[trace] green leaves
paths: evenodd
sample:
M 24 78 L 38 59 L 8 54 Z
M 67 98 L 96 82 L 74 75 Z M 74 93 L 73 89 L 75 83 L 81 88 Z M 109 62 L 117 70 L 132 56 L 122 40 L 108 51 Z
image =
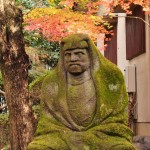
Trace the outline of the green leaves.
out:
M 39 0 L 41 1 L 37 0 L 15 0 L 16 4 L 16 5 L 20 5 L 24 7 L 26 9 L 31 9 L 37 7 L 44 7 L 49 6 L 49 2 L 48 4 L 47 0 Z
M 57 66 L 56 65 L 58 61 L 60 46 L 58 42 L 50 42 L 43 38 L 42 37 L 41 35 L 34 32 L 32 32 L 24 31 L 26 45 L 29 46 L 36 48 L 39 52 L 39 57 L 41 61 L 45 64 L 49 65 L 51 67 Z

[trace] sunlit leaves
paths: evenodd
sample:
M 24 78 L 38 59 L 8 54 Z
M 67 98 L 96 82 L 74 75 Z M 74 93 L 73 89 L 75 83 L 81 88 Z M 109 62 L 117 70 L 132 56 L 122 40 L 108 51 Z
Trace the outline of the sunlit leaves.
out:
M 103 6 L 107 8 L 109 8 L 107 12 L 108 14 L 112 12 L 113 12 L 114 8 L 119 5 L 127 14 L 130 13 L 132 13 L 130 9 L 131 4 L 140 5 L 142 6 L 144 11 L 149 12 L 150 10 L 150 1 L 148 0 L 100 0 L 96 2 L 90 2 L 88 5 L 89 12 L 93 13 L 94 11 L 97 12 L 98 10 L 98 6 Z
M 45 8 L 41 9 L 38 9 L 34 10 L 29 14 L 24 18 L 26 18 L 25 23 L 27 23 L 29 25 L 25 27 L 26 30 L 33 31 L 35 30 L 41 33 L 43 36 L 44 37 L 50 41 L 60 41 L 62 37 L 66 36 L 67 34 L 80 32 L 85 33 L 90 35 L 93 40 L 96 40 L 97 36 L 100 32 L 106 32 L 105 28 L 103 26 L 103 22 L 101 18 L 99 17 L 83 14 L 77 13 L 79 12 L 74 12 L 67 10 L 66 11 L 55 9 Z M 41 12 L 41 13 L 38 12 L 42 11 Z
M 61 0 L 47 0 L 49 3 L 51 7 L 55 7 L 59 5 L 57 4 L 59 4 Z
M 74 9 L 79 11 L 83 11 L 87 10 L 86 7 L 87 9 L 87 4 L 91 1 L 89 0 L 61 0 L 61 2 L 59 4 L 60 7 L 63 8 L 68 9 L 72 9 L 74 6 Z
M 46 7 L 48 8 L 36 8 L 32 10 L 27 14 L 24 16 L 24 19 L 36 19 L 47 15 L 51 15 L 59 13 L 61 10 L 60 9 L 50 8 Z
M 34 9 L 24 17 L 25 19 L 25 23 L 28 24 L 25 28 L 26 30 L 31 31 L 36 31 L 40 33 L 43 37 L 44 38 L 50 41 L 60 41 L 62 37 L 66 36 L 67 34 L 79 32 L 85 33 L 90 35 L 95 42 L 99 33 L 105 33 L 107 32 L 104 27 L 110 28 L 110 26 L 99 17 L 97 17 L 97 13 L 102 5 L 105 10 L 105 15 L 109 14 L 114 11 L 114 8 L 119 5 L 123 8 L 122 9 L 126 11 L 126 13 L 131 13 L 130 9 L 130 5 L 134 3 L 135 4 L 141 5 L 145 11 L 149 11 L 149 1 L 147 0 L 108 0 L 101 0 L 97 1 L 87 0 L 48 0 L 50 4 L 54 8 L 38 8 Z

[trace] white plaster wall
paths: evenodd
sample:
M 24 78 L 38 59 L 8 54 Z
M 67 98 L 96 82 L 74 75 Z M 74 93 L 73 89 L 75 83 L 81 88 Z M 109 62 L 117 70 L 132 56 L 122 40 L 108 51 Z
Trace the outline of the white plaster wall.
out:
M 130 65 L 134 65 L 136 66 L 137 86 L 137 122 L 146 123 L 150 122 L 150 27 L 148 27 L 145 23 L 146 29 L 146 53 L 143 54 L 131 60 L 130 61 L 126 60 L 126 35 L 125 18 L 125 14 L 121 13 L 119 14 L 118 15 L 118 30 L 117 35 L 118 33 L 117 40 L 117 51 L 118 55 L 117 56 L 118 66 L 124 74 L 124 72 L 125 66 Z M 148 17 L 146 15 L 146 21 L 148 21 Z M 141 124 L 140 124 L 141 126 L 143 125 Z M 150 126 L 150 123 L 149 124 Z
M 142 122 L 138 122 L 137 124 L 136 122 L 136 127 L 135 134 L 139 136 L 150 136 L 150 123 L 146 122 L 147 123 Z
M 137 85 L 137 122 L 146 123 L 150 122 L 150 29 L 146 24 L 146 53 L 142 54 L 128 62 L 129 65 L 135 65 L 136 67 Z M 146 21 L 148 21 L 148 17 L 146 17 Z
M 148 57 L 147 53 L 145 53 L 137 57 L 129 62 L 130 65 L 135 65 L 136 67 L 137 90 L 137 120 L 138 118 L 137 122 L 148 122 L 150 121 L 150 117 L 149 108 L 150 110 L 149 101 L 149 81 L 150 83 L 149 78 L 149 66 Z

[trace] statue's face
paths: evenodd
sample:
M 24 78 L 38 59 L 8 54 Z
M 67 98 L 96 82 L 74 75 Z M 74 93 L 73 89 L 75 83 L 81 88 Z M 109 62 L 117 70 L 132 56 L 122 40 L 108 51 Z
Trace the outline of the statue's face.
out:
M 72 50 L 65 50 L 64 55 L 64 64 L 66 71 L 72 74 L 77 75 L 82 73 L 88 69 L 90 65 L 90 62 L 89 55 L 86 49 L 74 49 Z

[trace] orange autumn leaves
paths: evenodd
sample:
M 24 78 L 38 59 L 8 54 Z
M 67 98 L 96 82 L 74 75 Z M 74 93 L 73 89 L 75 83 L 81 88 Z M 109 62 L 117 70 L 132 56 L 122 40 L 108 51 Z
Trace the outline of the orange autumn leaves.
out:
M 76 32 L 89 34 L 91 38 L 92 38 L 95 42 L 100 32 L 101 33 L 108 33 L 108 31 L 103 27 L 106 26 L 110 27 L 107 23 L 102 20 L 102 17 L 94 15 L 98 13 L 99 5 L 103 6 L 108 9 L 106 9 L 106 14 L 113 12 L 113 8 L 120 4 L 122 7 L 126 12 L 127 13 L 131 13 L 130 8 L 131 3 L 137 4 L 142 6 L 147 12 L 148 14 L 149 10 L 149 4 L 150 6 L 149 0 L 103 0 L 94 2 L 91 0 L 62 0 L 58 6 L 57 7 L 59 8 L 37 8 L 32 10 L 29 14 L 24 17 L 25 19 L 25 24 L 27 24 L 27 26 L 25 26 L 25 30 L 31 31 L 35 31 L 39 33 L 46 39 L 50 41 L 59 41 L 65 36 L 71 33 L 78 33 Z M 73 5 L 74 7 L 74 2 L 77 2 L 80 6 L 78 11 L 72 11 Z M 49 0 L 49 2 L 53 1 L 54 0 Z
M 60 41 L 62 37 L 66 36 L 68 34 L 73 33 L 77 33 L 77 32 L 81 33 L 85 33 L 90 35 L 93 40 L 95 40 L 97 39 L 97 35 L 101 32 L 107 32 L 103 26 L 105 24 L 100 17 L 98 17 L 90 15 L 83 14 L 76 12 L 71 11 L 66 9 L 65 11 L 63 10 L 48 8 L 40 8 L 30 12 L 29 14 L 25 16 L 25 22 L 27 25 L 25 26 L 25 30 L 32 31 L 37 31 L 42 34 L 43 37 L 50 41 Z

